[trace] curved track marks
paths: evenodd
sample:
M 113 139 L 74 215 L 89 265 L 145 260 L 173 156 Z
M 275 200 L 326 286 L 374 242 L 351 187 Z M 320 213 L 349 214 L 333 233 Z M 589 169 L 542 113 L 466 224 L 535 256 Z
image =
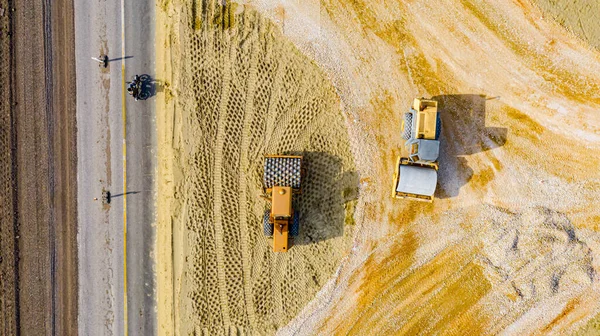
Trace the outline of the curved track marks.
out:
M 231 332 L 270 334 L 293 317 L 312 297 L 333 272 L 339 259 L 347 251 L 353 228 L 345 223 L 347 198 L 342 197 L 343 190 L 356 188 L 358 183 L 337 98 L 331 85 L 316 66 L 301 54 L 266 20 L 250 9 L 228 5 L 221 8 L 183 8 L 203 18 L 185 15 L 184 36 L 178 36 L 185 58 L 180 60 L 181 83 L 178 87 L 177 109 L 180 113 L 181 133 L 174 137 L 182 139 L 174 163 L 182 173 L 175 185 L 175 226 L 183 227 L 185 240 L 182 259 L 183 269 L 175 278 L 183 276 L 180 301 L 181 333 L 225 334 Z M 297 199 L 295 207 L 301 212 L 301 231 L 289 253 L 273 254 L 271 241 L 262 234 L 262 219 L 266 203 L 259 196 L 262 192 L 263 155 L 270 153 L 305 153 L 311 172 L 304 186 L 308 192 Z
M 242 267 L 243 277 L 245 306 L 250 326 L 253 330 L 257 329 L 251 283 L 251 250 L 249 244 L 249 231 L 251 228 L 248 218 L 249 214 L 247 207 L 249 192 L 247 181 L 250 164 L 249 162 L 250 136 L 252 132 L 252 122 L 255 116 L 255 109 L 253 99 L 246 99 L 244 110 L 244 118 L 241 135 L 239 175 L 238 183 L 239 189 L 239 200 L 238 213 L 240 224 L 240 242 Z M 246 90 L 246 97 L 254 97 L 255 95 L 257 77 L 258 49 L 258 44 L 254 43 L 251 49 L 248 82 Z M 256 39 L 258 34 L 254 31 L 251 39 Z
M 224 56 L 223 72 L 223 77 L 219 110 L 218 129 L 217 127 L 213 172 L 213 186 L 214 204 L 213 213 L 217 267 L 217 271 L 219 295 L 223 317 L 223 324 L 228 327 L 231 323 L 229 311 L 229 305 L 226 288 L 226 271 L 224 245 L 225 236 L 223 226 L 224 226 L 223 199 L 223 186 L 222 182 L 223 178 L 222 174 L 223 170 L 223 154 L 226 138 L 225 130 L 227 117 L 227 106 L 229 101 L 231 74 L 231 70 L 230 55 Z M 226 199 L 225 202 L 230 201 Z

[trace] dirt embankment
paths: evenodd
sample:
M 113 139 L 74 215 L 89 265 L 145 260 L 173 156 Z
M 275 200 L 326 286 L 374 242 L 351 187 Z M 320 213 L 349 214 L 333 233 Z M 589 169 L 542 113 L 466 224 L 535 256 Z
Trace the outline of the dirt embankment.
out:
M 354 167 L 344 120 L 335 90 L 319 68 L 284 38 L 279 30 L 255 11 L 243 6 L 221 6 L 215 3 L 211 5 L 183 4 L 170 10 L 176 14 L 171 32 L 182 32 L 171 35 L 173 68 L 176 80 L 172 86 L 176 112 L 163 120 L 161 151 L 171 151 L 172 156 L 161 156 L 160 173 L 166 197 L 159 206 L 171 217 L 159 219 L 159 233 L 172 223 L 173 229 L 175 330 L 183 334 L 223 334 L 229 332 L 272 334 L 295 316 L 331 276 L 343 255 L 349 251 L 353 228 L 353 214 L 357 196 L 358 175 Z M 263 235 L 262 219 L 266 203 L 261 197 L 264 154 L 303 154 L 306 171 L 302 192 L 294 206 L 301 214 L 300 234 L 287 254 L 272 253 L 272 242 Z
M 77 333 L 76 202 L 75 192 L 76 175 L 74 63 L 74 46 L 72 1 L 0 2 L 0 75 L 0 144 L 2 148 L 0 156 L 1 171 L 0 212 L 2 225 L 0 229 L 0 295 L 1 333 L 8 335 L 21 333 L 36 334 L 58 334 L 73 335 Z

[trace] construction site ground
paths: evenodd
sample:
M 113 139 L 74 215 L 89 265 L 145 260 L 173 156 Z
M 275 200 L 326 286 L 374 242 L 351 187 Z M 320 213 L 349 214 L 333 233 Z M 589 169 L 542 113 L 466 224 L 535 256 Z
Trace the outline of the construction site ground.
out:
M 157 283 L 159 332 L 166 334 L 356 334 L 513 334 L 592 333 L 600 328 L 600 169 L 600 56 L 594 5 L 583 10 L 573 1 L 561 1 L 567 10 L 559 11 L 548 2 L 484 0 L 398 1 L 234 1 L 160 1 L 157 28 L 157 75 L 165 84 L 157 105 L 158 153 Z M 439 178 L 435 201 L 430 204 L 391 199 L 394 163 L 402 145 L 400 127 L 403 113 L 420 95 L 438 100 L 443 123 Z M 305 156 L 307 173 L 297 207 L 301 213 L 301 232 L 288 253 L 274 254 L 262 231 L 262 215 L 267 202 L 260 197 L 264 154 L 301 154 Z

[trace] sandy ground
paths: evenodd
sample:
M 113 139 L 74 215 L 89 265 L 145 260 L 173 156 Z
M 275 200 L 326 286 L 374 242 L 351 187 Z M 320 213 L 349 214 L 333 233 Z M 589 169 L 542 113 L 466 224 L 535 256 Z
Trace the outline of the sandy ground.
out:
M 170 193 L 158 192 L 171 196 L 168 212 L 173 216 L 163 220 L 172 221 L 174 236 L 175 309 L 178 315 L 175 330 L 182 334 L 197 333 L 213 334 L 236 330 L 243 333 L 262 332 L 273 333 L 294 317 L 332 275 L 344 251 L 348 250 L 353 232 L 352 216 L 358 189 L 358 174 L 355 170 L 339 101 L 333 87 L 318 67 L 295 48 L 274 26 L 251 9 L 236 6 L 196 8 L 190 5 L 181 7 L 179 33 L 172 50 L 191 50 L 195 52 L 182 53 L 175 68 L 177 81 L 171 86 L 176 94 L 174 121 L 167 126 L 174 131 L 162 145 L 172 147 L 172 157 L 162 162 L 172 165 L 169 180 L 173 185 Z M 263 155 L 268 154 L 301 153 L 305 157 L 306 182 L 294 208 L 301 212 L 301 232 L 288 254 L 272 254 L 272 244 L 262 233 L 262 217 L 267 203 L 261 198 Z
M 70 1 L 53 1 L 51 5 L 42 1 L 29 2 L 15 1 L 1 1 L 0 6 L 0 69 L 1 73 L 0 96 L 0 141 L 3 149 L 0 157 L 2 190 L 0 196 L 1 225 L 0 230 L 0 286 L 2 290 L 0 301 L 0 334 L 51 334 L 76 335 L 77 313 L 77 263 L 76 259 L 75 158 L 74 78 L 72 9 Z
M 600 311 L 598 274 L 600 253 L 600 173 L 597 168 L 600 149 L 600 77 L 600 55 L 526 1 L 443 0 L 438 2 L 284 1 L 251 1 L 245 5 L 227 6 L 212 21 L 201 6 L 164 2 L 164 75 L 172 86 L 163 98 L 169 107 L 159 123 L 161 186 L 165 213 L 159 220 L 160 254 L 159 307 L 165 303 L 159 318 L 165 331 L 209 333 L 235 328 L 270 333 L 279 328 L 280 334 L 416 334 L 420 333 L 469 334 L 531 334 L 569 332 L 594 332 Z M 272 107 L 270 94 L 277 85 L 255 79 L 271 73 L 254 50 L 267 54 L 278 44 L 289 45 L 287 38 L 322 69 L 312 85 L 331 86 L 340 99 L 345 131 L 331 123 L 287 140 L 299 147 L 311 144 L 303 140 L 321 132 L 345 145 L 346 131 L 355 166 L 341 169 L 360 172 L 360 190 L 354 213 L 352 238 L 332 238 L 299 246 L 284 257 L 269 254 L 257 222 L 262 206 L 256 198 L 262 152 L 268 149 L 270 128 L 279 115 L 268 106 L 257 119 L 258 102 Z M 428 96 L 440 100 L 443 122 L 441 168 L 436 202 L 428 204 L 392 200 L 390 194 L 394 160 L 399 151 L 401 115 L 415 96 Z M 290 276 L 297 288 L 309 288 L 308 296 L 294 296 L 295 290 L 281 291 L 277 276 L 263 276 L 260 269 L 276 274 L 287 261 L 286 277 L 292 275 L 299 260 L 309 269 L 327 278 L 317 278 L 314 286 L 326 285 L 306 306 L 316 289 Z M 306 259 L 322 255 L 324 244 L 335 244 L 334 265 Z M 292 69 L 298 50 L 282 48 L 278 63 Z M 292 315 L 305 306 L 287 326 L 281 327 L 290 318 L 278 309 L 287 303 L 280 295 L 294 297 L 298 302 L 286 307 Z M 338 115 L 336 104 L 317 104 L 316 116 Z M 310 77 L 315 63 L 306 60 L 295 81 Z M 256 295 L 255 285 L 272 278 L 265 291 L 272 297 Z M 291 129 L 297 119 L 290 117 L 279 124 Z M 277 42 L 256 38 L 268 30 Z M 282 142 L 273 149 L 299 150 Z M 262 94 L 270 98 L 251 102 L 247 98 Z M 324 227 L 328 221 L 320 219 L 311 225 Z M 307 97 L 320 90 L 312 89 L 299 97 Z M 271 306 L 266 310 L 257 309 L 257 303 Z M 335 152 L 336 145 L 318 150 Z
M 534 0 L 533 2 L 545 13 L 553 18 L 557 22 L 574 34 L 588 43 L 593 47 L 600 50 L 600 2 L 584 0 Z

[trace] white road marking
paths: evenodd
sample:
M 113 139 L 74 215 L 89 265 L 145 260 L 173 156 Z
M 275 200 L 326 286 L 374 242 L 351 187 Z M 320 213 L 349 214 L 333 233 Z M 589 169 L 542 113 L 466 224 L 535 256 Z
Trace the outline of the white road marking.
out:
M 125 58 L 125 39 L 124 0 L 121 0 L 121 40 L 122 56 L 121 60 L 122 84 L 122 146 L 123 157 L 122 159 L 123 179 L 123 266 L 124 274 L 123 279 L 124 283 L 123 296 L 124 322 L 124 336 L 128 335 L 127 283 L 127 191 L 126 174 L 127 170 L 126 163 L 126 107 Z

